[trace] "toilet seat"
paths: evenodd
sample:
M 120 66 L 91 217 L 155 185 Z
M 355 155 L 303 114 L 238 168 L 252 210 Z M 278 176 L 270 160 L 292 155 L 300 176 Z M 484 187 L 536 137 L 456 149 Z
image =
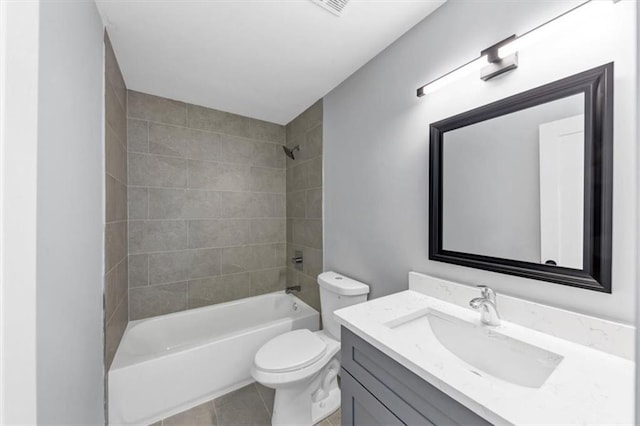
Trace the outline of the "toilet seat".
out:
M 307 329 L 300 329 L 285 333 L 274 338 L 261 347 L 256 354 L 254 362 L 256 367 L 264 372 L 271 373 L 280 373 L 303 369 L 304 368 L 315 363 L 324 356 L 327 350 L 327 343 L 316 334 Z
M 291 385 L 295 383 L 307 380 L 311 377 L 320 372 L 340 350 L 340 342 L 328 336 L 322 331 L 310 333 L 314 336 L 319 338 L 326 346 L 324 353 L 314 361 L 312 361 L 303 367 L 299 366 L 295 368 L 291 368 L 290 371 L 273 372 L 264 370 L 257 365 L 255 358 L 251 370 L 252 377 L 257 381 L 268 387 L 278 387 L 284 385 Z M 276 351 L 279 357 L 284 355 L 284 351 L 281 348 Z

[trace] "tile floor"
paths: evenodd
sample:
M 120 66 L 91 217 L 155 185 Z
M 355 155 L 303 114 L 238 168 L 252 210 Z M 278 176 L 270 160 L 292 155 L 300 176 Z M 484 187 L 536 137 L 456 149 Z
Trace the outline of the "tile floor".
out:
M 253 383 L 235 391 L 153 424 L 152 426 L 227 426 L 244 425 L 269 426 L 274 395 L 274 391 L 257 383 Z M 341 426 L 341 413 L 340 409 L 318 424 L 316 426 Z

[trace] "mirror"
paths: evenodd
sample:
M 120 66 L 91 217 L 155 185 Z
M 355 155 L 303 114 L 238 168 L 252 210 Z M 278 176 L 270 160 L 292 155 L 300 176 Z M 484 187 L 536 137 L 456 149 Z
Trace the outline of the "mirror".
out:
M 430 259 L 607 292 L 611 292 L 612 92 L 613 64 L 608 64 L 432 124 L 430 147 Z

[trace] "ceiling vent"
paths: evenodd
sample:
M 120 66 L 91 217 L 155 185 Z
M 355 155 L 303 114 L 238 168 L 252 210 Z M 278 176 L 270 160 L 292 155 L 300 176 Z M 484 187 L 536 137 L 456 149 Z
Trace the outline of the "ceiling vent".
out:
M 345 7 L 350 0 L 310 0 L 314 3 L 337 16 L 341 16 Z

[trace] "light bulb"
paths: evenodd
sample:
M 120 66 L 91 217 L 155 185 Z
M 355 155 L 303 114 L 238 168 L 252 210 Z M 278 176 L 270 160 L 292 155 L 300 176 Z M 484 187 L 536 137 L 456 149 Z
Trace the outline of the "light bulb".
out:
M 449 84 L 471 73 L 480 69 L 488 64 L 488 60 L 486 54 L 476 59 L 437 79 L 422 87 L 422 94 L 432 93 Z

